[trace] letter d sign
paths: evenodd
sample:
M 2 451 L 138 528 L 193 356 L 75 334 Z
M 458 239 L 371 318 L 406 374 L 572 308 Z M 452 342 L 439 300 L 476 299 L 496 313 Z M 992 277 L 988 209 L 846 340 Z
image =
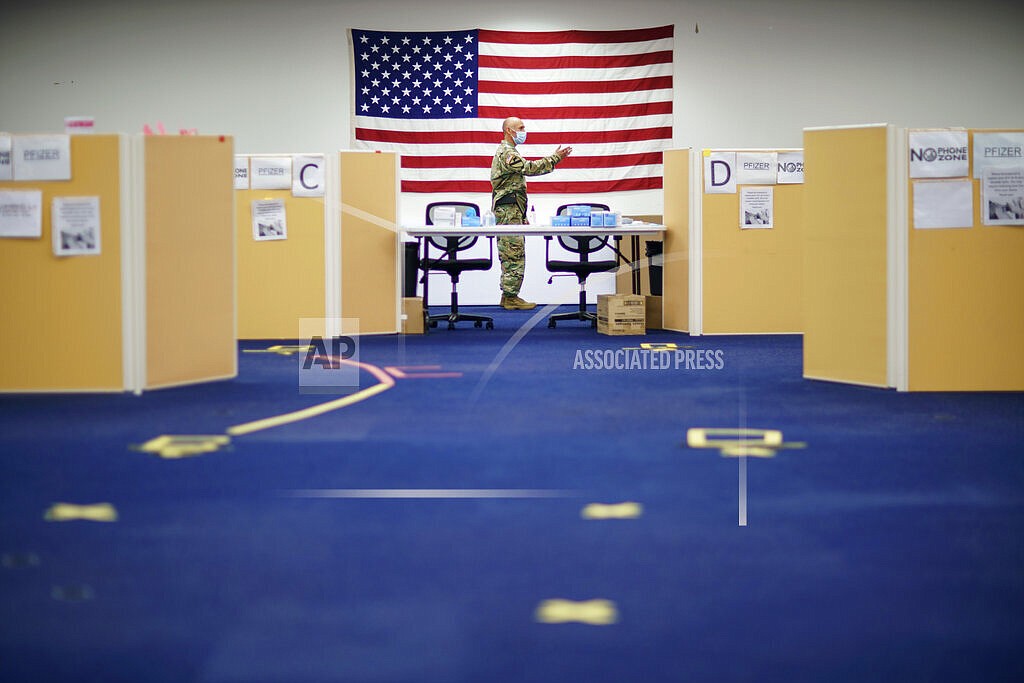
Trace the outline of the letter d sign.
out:
M 704 159 L 705 193 L 725 193 L 734 194 L 736 190 L 735 174 L 732 172 L 736 162 L 736 152 L 712 152 L 706 149 Z

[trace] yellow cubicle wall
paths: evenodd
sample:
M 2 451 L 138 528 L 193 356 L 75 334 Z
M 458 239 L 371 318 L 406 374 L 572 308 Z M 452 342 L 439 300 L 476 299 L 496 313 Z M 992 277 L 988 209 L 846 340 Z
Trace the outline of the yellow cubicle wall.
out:
M 663 248 L 663 329 L 690 332 L 689 306 L 690 250 L 689 234 L 690 228 L 690 185 L 691 149 L 667 150 L 663 155 L 664 173 L 664 212 L 663 221 L 666 227 Z
M 146 389 L 232 377 L 237 375 L 235 281 L 234 203 L 232 194 L 233 138 L 222 136 L 148 136 L 144 138 L 145 208 L 145 283 Z
M 342 319 L 357 319 L 359 334 L 398 333 L 400 328 L 400 267 L 398 230 L 399 158 L 393 153 L 345 151 L 340 153 L 340 221 L 341 225 L 340 266 L 341 289 L 340 298 L 340 311 Z M 347 334 L 355 330 L 342 330 Z
M 0 183 L 1 188 L 42 190 L 42 239 L 0 239 L 0 320 L 0 391 L 132 391 L 236 376 L 233 215 L 230 177 L 233 155 L 233 139 L 221 136 L 152 136 L 88 135 L 71 137 L 71 181 L 17 181 Z M 57 257 L 53 255 L 51 205 L 55 197 L 99 197 L 100 206 L 100 255 Z
M 805 178 L 804 191 L 804 276 L 803 283 L 804 377 L 887 387 L 887 284 L 889 126 L 877 125 L 860 127 L 808 129 L 804 131 Z
M 700 183 L 702 198 L 702 334 L 753 334 L 798 333 L 803 332 L 802 297 L 803 265 L 803 184 L 779 184 L 762 186 L 772 188 L 774 195 L 773 227 L 769 229 L 740 229 L 740 191 L 729 194 L 703 194 L 704 181 L 702 176 Z M 748 150 L 767 153 L 773 150 Z
M 41 239 L 0 238 L 0 391 L 120 391 L 124 390 L 122 333 L 121 154 L 122 138 L 117 135 L 71 136 L 71 181 L 1 181 L 0 190 L 42 190 L 42 235 Z M 101 253 L 97 255 L 56 257 L 53 252 L 50 212 L 54 197 L 99 196 Z
M 235 192 L 236 240 L 238 255 L 238 339 L 296 339 L 299 335 L 299 318 L 325 318 L 325 214 L 323 197 L 293 197 L 291 190 L 239 190 Z M 254 200 L 279 199 L 284 201 L 287 224 L 287 240 L 256 241 L 253 236 L 251 207 Z
M 913 229 L 913 180 L 908 185 L 908 389 L 924 391 L 1024 390 L 1024 363 L 1020 360 L 1024 345 L 1024 226 L 983 226 L 979 180 L 974 180 L 974 227 L 962 229 Z M 972 149 L 975 131 L 969 131 Z

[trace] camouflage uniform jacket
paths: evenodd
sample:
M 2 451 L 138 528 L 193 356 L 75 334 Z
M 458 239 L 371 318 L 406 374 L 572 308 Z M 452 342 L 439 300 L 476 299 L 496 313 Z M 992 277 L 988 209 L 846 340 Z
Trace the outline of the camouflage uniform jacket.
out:
M 560 159 L 555 155 L 532 161 L 524 160 L 515 147 L 503 139 L 493 158 L 491 169 L 492 199 L 492 208 L 504 203 L 515 203 L 523 216 L 527 213 L 527 197 L 525 176 L 543 175 L 552 172 Z

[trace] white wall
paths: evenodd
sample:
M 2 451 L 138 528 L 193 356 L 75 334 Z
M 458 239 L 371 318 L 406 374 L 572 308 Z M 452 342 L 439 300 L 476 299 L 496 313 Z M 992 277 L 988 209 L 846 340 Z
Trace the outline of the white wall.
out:
M 632 0 L 518 0 L 514 3 L 485 0 L 450 0 L 440 3 L 417 0 L 175 0 L 169 4 L 121 0 L 36 0 L 2 12 L 0 47 L 0 129 L 15 133 L 61 131 L 65 115 L 94 115 L 99 131 L 134 132 L 160 121 L 171 130 L 196 127 L 201 133 L 234 135 L 237 153 L 326 152 L 349 147 L 351 107 L 347 28 L 442 30 L 448 28 L 543 29 L 612 29 L 676 24 L 675 147 L 801 147 L 804 126 L 881 122 L 904 126 L 1022 127 L 1023 123 L 1024 2 L 917 0 Z M 423 204 L 411 197 L 403 198 L 403 221 L 421 220 Z M 660 206 L 636 205 L 626 196 L 617 204 L 628 210 L 660 213 Z

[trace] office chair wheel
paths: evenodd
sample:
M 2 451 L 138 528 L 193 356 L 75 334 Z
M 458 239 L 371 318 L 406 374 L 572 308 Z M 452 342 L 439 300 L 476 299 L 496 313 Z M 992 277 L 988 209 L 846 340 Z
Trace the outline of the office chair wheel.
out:
M 430 321 L 429 326 L 432 328 L 436 328 L 438 325 L 438 323 L 435 319 L 434 321 Z
M 450 321 L 448 323 L 448 330 L 454 330 L 455 328 L 455 323 Z
M 474 323 L 474 327 L 477 328 L 481 328 L 483 323 L 481 322 L 483 321 L 475 321 Z
M 491 330 L 495 329 L 494 328 L 494 326 L 493 322 L 489 321 L 486 324 L 486 329 Z
M 551 328 L 556 328 L 556 321 L 552 319 L 548 321 L 548 327 Z

